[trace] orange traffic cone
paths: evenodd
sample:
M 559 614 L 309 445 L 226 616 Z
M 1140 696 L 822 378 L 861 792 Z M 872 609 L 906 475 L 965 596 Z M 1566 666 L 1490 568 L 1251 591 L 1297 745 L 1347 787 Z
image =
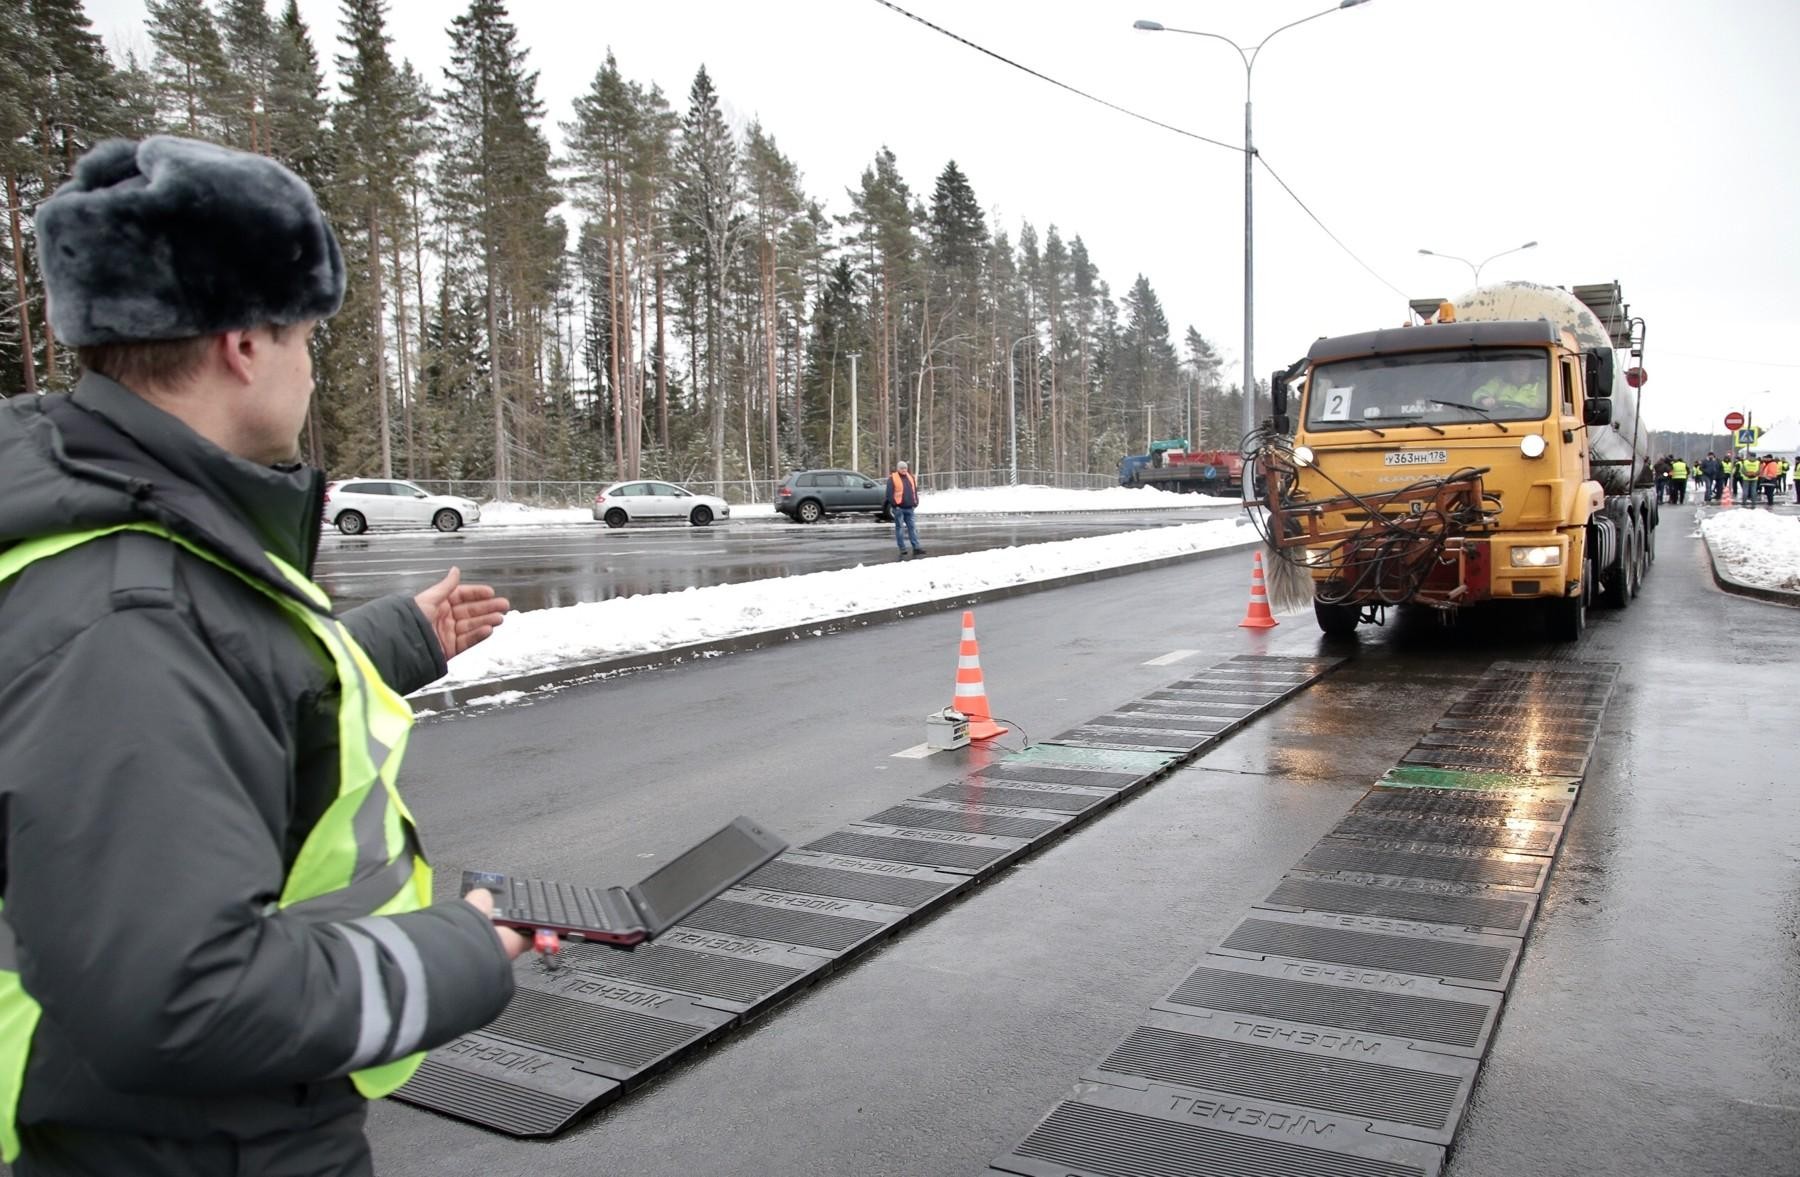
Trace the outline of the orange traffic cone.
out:
M 1271 628 L 1279 624 L 1272 614 L 1268 601 L 1260 551 L 1254 554 L 1253 574 L 1247 616 L 1239 623 L 1239 627 L 1263 629 Z
M 973 611 L 964 611 L 960 651 L 952 708 L 969 719 L 971 740 L 986 740 L 1006 733 L 1010 729 L 993 722 L 979 662 L 979 647 L 975 636 Z

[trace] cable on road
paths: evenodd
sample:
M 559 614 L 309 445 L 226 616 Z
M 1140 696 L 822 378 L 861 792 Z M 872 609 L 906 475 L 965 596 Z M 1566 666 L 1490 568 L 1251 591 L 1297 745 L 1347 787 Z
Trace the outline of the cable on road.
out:
M 1017 731 L 1023 741 L 1020 747 L 1015 748 L 1001 741 L 996 738 L 992 743 L 1007 751 L 1015 753 L 1024 751 L 1032 746 L 1027 733 L 1021 724 L 1015 720 L 1001 716 L 992 717 L 995 722 Z

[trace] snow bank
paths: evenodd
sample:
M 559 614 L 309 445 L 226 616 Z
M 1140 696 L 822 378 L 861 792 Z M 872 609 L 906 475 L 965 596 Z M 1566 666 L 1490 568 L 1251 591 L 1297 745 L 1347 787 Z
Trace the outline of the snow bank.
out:
M 1733 579 L 1751 586 L 1800 592 L 1800 517 L 1775 515 L 1760 509 L 1743 508 L 1719 512 L 1705 518 L 1702 524 L 1704 535 L 1723 570 Z
M 1172 556 L 1256 542 L 1256 532 L 1240 519 L 1231 519 L 786 577 L 629 597 L 512 614 L 491 638 L 452 661 L 449 674 L 433 686 L 460 685 L 549 670 L 559 666 L 638 654 L 775 629 L 808 625 L 857 614 Z

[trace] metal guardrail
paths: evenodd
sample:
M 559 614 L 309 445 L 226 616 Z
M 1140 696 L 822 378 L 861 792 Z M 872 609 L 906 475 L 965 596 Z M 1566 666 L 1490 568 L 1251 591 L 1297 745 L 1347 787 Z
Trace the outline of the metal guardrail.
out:
M 428 492 L 470 498 L 481 502 L 508 501 L 543 507 L 589 507 L 596 492 L 623 479 L 589 481 L 511 479 L 502 487 L 494 480 L 458 480 L 410 479 Z M 718 494 L 734 505 L 772 502 L 780 480 L 729 480 L 719 485 L 707 480 L 681 481 L 668 479 L 692 491 Z M 917 481 L 924 492 L 1009 486 L 1009 470 L 997 469 L 917 473 Z M 1101 473 L 1071 473 L 1021 469 L 1018 484 L 1055 487 L 1061 489 L 1098 489 L 1118 485 L 1117 476 Z

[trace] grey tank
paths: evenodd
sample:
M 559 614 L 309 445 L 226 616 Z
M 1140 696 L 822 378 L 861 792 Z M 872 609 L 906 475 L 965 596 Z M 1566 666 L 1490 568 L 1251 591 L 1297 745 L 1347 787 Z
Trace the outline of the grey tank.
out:
M 1653 485 L 1652 457 L 1648 452 L 1649 427 L 1639 416 L 1639 391 L 1626 384 L 1627 351 L 1616 347 L 1607 327 L 1588 306 L 1564 289 L 1524 282 L 1506 282 L 1472 290 L 1453 300 L 1459 321 L 1495 321 L 1544 320 L 1573 333 L 1583 349 L 1611 349 L 1614 368 L 1612 425 L 1588 429 L 1589 455 L 1595 462 L 1591 476 L 1610 494 L 1624 493 L 1633 485 Z M 1598 464 L 1629 461 L 1630 465 Z

